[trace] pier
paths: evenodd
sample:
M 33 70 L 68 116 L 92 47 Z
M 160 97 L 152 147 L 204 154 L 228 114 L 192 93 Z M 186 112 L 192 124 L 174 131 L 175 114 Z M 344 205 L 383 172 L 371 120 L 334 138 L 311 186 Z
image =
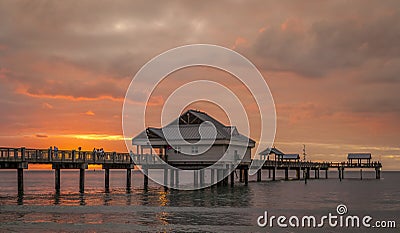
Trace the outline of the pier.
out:
M 104 183 L 104 189 L 109 190 L 110 169 L 126 169 L 126 188 L 130 189 L 132 184 L 131 171 L 136 166 L 140 166 L 146 175 L 150 169 L 164 170 L 164 184 L 168 184 L 172 187 L 178 187 L 180 180 L 179 169 L 168 169 L 164 163 L 160 163 L 162 155 L 154 154 L 135 154 L 111 152 L 107 152 L 101 153 L 89 151 L 63 150 L 56 151 L 48 149 L 5 148 L 0 148 L 0 169 L 16 169 L 17 173 L 18 193 L 24 193 L 24 169 L 27 169 L 29 164 L 50 164 L 55 172 L 54 186 L 56 191 L 60 192 L 61 169 L 79 169 L 79 191 L 83 194 L 85 185 L 85 171 L 89 165 L 101 165 L 105 172 Z M 344 162 L 313 162 L 301 161 L 267 160 L 258 160 L 262 165 L 257 174 L 257 182 L 262 181 L 262 172 L 267 170 L 270 178 L 276 181 L 276 174 L 277 170 L 285 170 L 284 180 L 289 180 L 289 170 L 295 170 L 297 175 L 293 178 L 299 180 L 303 178 L 305 181 L 311 178 L 311 171 L 314 171 L 314 179 L 319 179 L 321 170 L 325 173 L 325 178 L 328 179 L 328 169 L 334 169 L 338 171 L 338 177 L 340 180 L 344 179 L 344 173 L 345 169 L 360 169 L 360 177 L 362 180 L 362 169 L 374 169 L 376 174 L 376 179 L 380 179 L 382 166 L 380 162 L 369 159 L 361 158 L 354 162 L 350 155 L 348 161 Z M 193 182 L 195 186 L 220 180 L 216 186 L 227 185 L 235 186 L 235 179 L 247 186 L 249 181 L 249 162 L 242 162 L 229 174 L 227 174 L 228 168 L 234 164 L 227 163 L 222 164 L 216 169 L 193 171 Z M 212 161 L 190 162 L 180 162 L 176 161 L 168 164 L 180 169 L 199 169 L 213 165 Z M 144 174 L 144 187 L 146 188 L 148 184 L 148 177 Z M 205 180 L 205 172 L 211 180 Z M 359 157 L 366 156 L 364 154 Z
M 127 188 L 131 187 L 131 171 L 134 167 L 129 153 L 105 152 L 102 153 L 89 151 L 63 150 L 40 149 L 16 148 L 6 148 L 2 147 L 0 150 L 0 169 L 17 169 L 18 191 L 19 193 L 23 193 L 24 187 L 24 176 L 23 171 L 28 168 L 28 164 L 50 164 L 55 172 L 55 190 L 60 192 L 61 170 L 64 169 L 79 169 L 79 191 L 83 194 L 85 185 L 85 171 L 88 167 L 88 165 L 102 165 L 102 167 L 105 171 L 105 189 L 108 190 L 109 186 L 109 173 L 110 169 L 126 169 L 127 173 Z

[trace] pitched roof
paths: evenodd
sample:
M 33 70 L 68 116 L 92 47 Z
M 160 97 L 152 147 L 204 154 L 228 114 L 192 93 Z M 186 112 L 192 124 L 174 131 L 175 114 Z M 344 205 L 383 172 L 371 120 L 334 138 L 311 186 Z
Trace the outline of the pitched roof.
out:
M 281 155 L 285 154 L 283 152 L 274 147 L 275 148 L 268 148 L 259 153 L 259 155 L 267 155 L 272 154 Z
M 226 126 L 214 118 L 203 112 L 195 110 L 188 110 L 179 117 L 164 127 L 162 128 L 158 128 L 150 127 L 143 131 L 132 140 L 152 138 L 157 139 L 165 139 L 167 135 L 169 140 L 179 140 L 180 138 L 179 132 L 181 134 L 183 139 L 188 140 L 213 139 L 230 140 L 247 141 L 251 143 L 255 143 L 255 141 L 239 133 L 235 126 Z
M 348 159 L 371 159 L 372 155 L 371 157 L 371 153 L 349 153 L 348 155 Z

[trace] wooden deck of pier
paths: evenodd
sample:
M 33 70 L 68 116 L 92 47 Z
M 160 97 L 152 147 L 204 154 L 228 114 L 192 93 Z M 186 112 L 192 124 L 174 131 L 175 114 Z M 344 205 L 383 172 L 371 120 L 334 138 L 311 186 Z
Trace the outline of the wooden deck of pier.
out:
M 48 149 L 8 148 L 2 147 L 0 150 L 0 169 L 16 169 L 18 180 L 18 192 L 23 194 L 24 186 L 23 188 L 24 169 L 28 169 L 28 164 L 51 164 L 55 172 L 55 187 L 56 191 L 60 191 L 60 169 L 79 169 L 80 173 L 79 184 L 79 189 L 83 194 L 85 183 L 85 171 L 89 165 L 101 165 L 105 172 L 105 189 L 109 190 L 109 181 L 110 169 L 126 169 L 127 174 L 126 179 L 126 186 L 129 190 L 131 186 L 131 171 L 135 165 L 141 166 L 146 175 L 149 169 L 164 169 L 164 184 L 168 184 L 172 187 L 178 187 L 179 183 L 179 170 L 169 168 L 162 163 L 159 155 L 149 154 L 135 154 L 111 152 L 103 152 L 103 153 L 88 151 L 64 150 L 55 151 Z M 320 179 L 320 170 L 325 171 L 325 178 L 328 178 L 328 171 L 330 168 L 337 169 L 340 180 L 344 178 L 344 170 L 348 168 L 359 168 L 362 179 L 362 169 L 375 169 L 376 175 L 376 179 L 380 179 L 380 174 L 383 165 L 379 162 L 373 162 L 369 161 L 365 163 L 339 162 L 316 162 L 292 161 L 258 160 L 261 166 L 257 173 L 257 181 L 262 181 L 262 170 L 268 170 L 269 176 L 272 180 L 276 180 L 276 170 L 285 170 L 285 180 L 289 180 L 289 170 L 296 170 L 296 175 L 295 179 L 301 179 L 301 171 L 306 182 L 310 177 L 310 172 L 314 170 L 314 175 L 315 179 Z M 226 185 L 230 182 L 233 187 L 234 184 L 236 171 L 239 171 L 239 181 L 248 184 L 249 171 L 250 163 L 245 163 L 241 162 L 232 173 L 227 174 L 229 168 L 232 164 L 221 164 L 220 168 L 210 170 L 211 178 L 210 183 L 214 183 L 215 179 L 219 180 L 224 177 L 217 185 Z M 181 169 L 199 169 L 207 167 L 213 164 L 204 161 L 191 163 L 186 161 L 170 163 L 173 167 Z M 203 170 L 193 172 L 194 185 L 201 185 L 205 183 Z M 147 187 L 148 183 L 148 178 L 145 174 L 144 178 L 144 186 Z

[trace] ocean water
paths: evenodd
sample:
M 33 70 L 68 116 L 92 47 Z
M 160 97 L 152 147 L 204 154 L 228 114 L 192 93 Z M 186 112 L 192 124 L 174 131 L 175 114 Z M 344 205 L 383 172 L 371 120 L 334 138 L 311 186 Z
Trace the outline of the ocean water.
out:
M 249 185 L 245 186 L 238 181 L 233 188 L 229 186 L 216 187 L 193 191 L 167 190 L 151 181 L 147 190 L 143 190 L 143 175 L 135 170 L 132 174 L 132 189 L 126 190 L 125 185 L 126 173 L 122 170 L 111 171 L 109 192 L 104 191 L 104 174 L 102 170 L 86 172 L 85 193 L 79 195 L 79 171 L 61 171 L 61 193 L 54 192 L 54 172 L 28 170 L 24 172 L 25 190 L 24 195 L 17 195 L 16 171 L 12 170 L 0 171 L 0 232 L 203 232 L 400 232 L 400 172 L 383 172 L 380 180 L 374 179 L 374 172 L 364 171 L 363 180 L 359 179 L 359 172 L 346 171 L 345 180 L 339 181 L 336 172 L 330 172 L 329 179 L 324 179 L 321 172 L 321 179 L 304 181 L 268 181 L 267 172 L 263 174 L 263 182 L 255 182 L 255 177 L 251 177 Z M 338 215 L 336 208 L 340 204 L 346 205 L 348 212 L 344 215 L 371 216 L 374 220 L 395 221 L 397 228 L 378 228 L 330 227 L 326 221 L 322 228 L 295 227 L 280 228 L 275 222 L 273 226 L 259 227 L 256 220 L 267 211 L 269 216 L 298 216 L 298 217 L 314 215 L 317 219 L 330 213 Z

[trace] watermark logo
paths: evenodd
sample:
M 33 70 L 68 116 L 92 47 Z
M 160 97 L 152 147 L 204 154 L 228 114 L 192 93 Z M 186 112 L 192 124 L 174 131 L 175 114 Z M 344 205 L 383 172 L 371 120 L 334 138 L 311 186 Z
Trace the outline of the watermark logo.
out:
M 232 50 L 220 46 L 205 44 L 194 44 L 171 49 L 155 57 L 145 64 L 136 74 L 132 80 L 125 96 L 122 115 L 123 132 L 126 146 L 134 163 L 139 166 L 144 174 L 154 181 L 166 187 L 188 190 L 205 188 L 219 182 L 232 173 L 245 157 L 250 161 L 248 146 L 254 147 L 251 152 L 252 156 L 267 148 L 271 148 L 275 137 L 276 125 L 276 115 L 274 102 L 269 88 L 264 78 L 258 70 L 250 61 L 240 54 Z M 245 98 L 254 100 L 251 110 L 252 116 L 246 108 L 247 102 L 243 103 L 239 95 L 243 98 L 243 93 L 235 93 L 227 86 L 206 77 L 185 83 L 172 90 L 165 90 L 169 88 L 162 86 L 165 92 L 172 93 L 164 100 L 161 112 L 161 126 L 150 126 L 146 120 L 146 111 L 153 93 L 169 75 L 182 70 L 197 66 L 212 68 L 227 73 L 241 83 L 244 88 L 251 94 Z M 203 113 L 194 111 L 194 117 L 189 116 L 182 119 L 176 120 L 187 106 L 198 101 L 209 102 L 223 110 L 228 119 L 230 125 L 238 128 L 222 126 L 210 119 L 204 119 L 198 121 L 199 116 L 205 118 Z M 250 136 L 250 119 L 256 112 L 259 117 L 259 137 L 256 143 L 244 139 Z M 249 175 L 255 174 L 264 162 L 258 160 L 250 164 Z M 183 169 L 175 164 L 187 164 L 192 161 L 206 162 L 207 167 L 201 166 L 186 167 Z M 152 167 L 163 167 L 164 175 L 150 171 Z M 223 143 L 223 150 L 215 145 Z M 218 161 L 213 160 L 214 156 L 218 156 Z
M 336 209 L 336 210 L 339 215 L 343 215 L 347 213 L 348 212 L 347 207 L 347 206 L 343 204 L 339 204 Z
M 328 214 L 319 217 L 310 215 L 300 216 L 290 216 L 288 217 L 283 215 L 277 216 L 273 215 L 269 215 L 268 211 L 264 211 L 264 214 L 259 216 L 257 219 L 257 225 L 260 227 L 267 227 L 271 228 L 275 227 L 286 228 L 290 227 L 295 228 L 321 228 L 326 227 L 337 228 L 335 227 L 344 228 L 390 228 L 396 228 L 396 221 L 392 220 L 374 220 L 372 216 L 368 215 L 361 216 L 355 215 L 347 215 L 348 211 L 347 206 L 343 204 L 339 204 L 336 209 L 336 213 L 329 212 Z

